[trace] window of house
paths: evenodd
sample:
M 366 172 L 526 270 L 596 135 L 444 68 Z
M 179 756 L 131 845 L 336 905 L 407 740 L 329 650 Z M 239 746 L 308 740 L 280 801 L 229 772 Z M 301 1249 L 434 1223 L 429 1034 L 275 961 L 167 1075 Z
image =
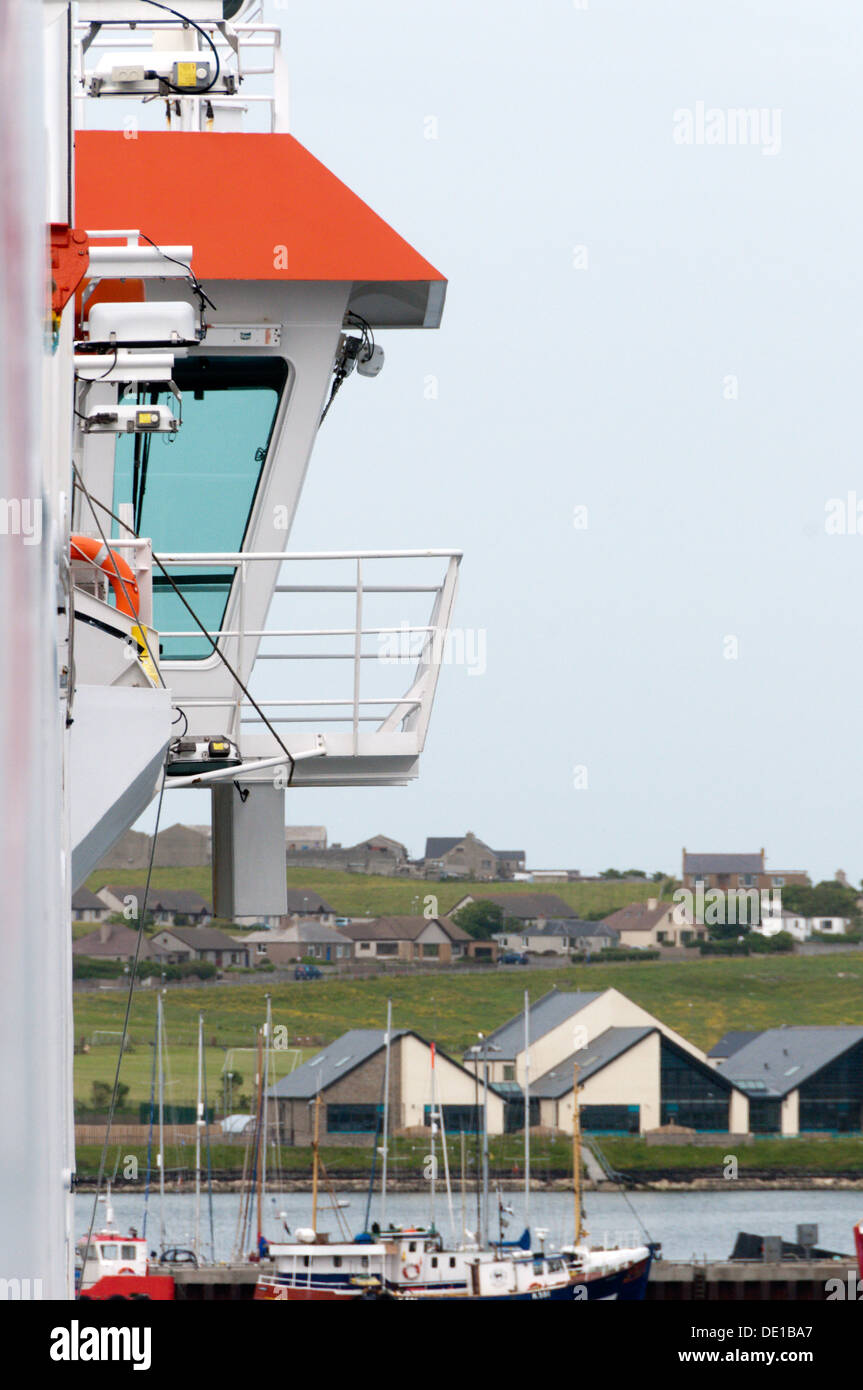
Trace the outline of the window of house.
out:
M 503 1064 L 503 1081 L 513 1081 L 516 1079 L 515 1074 L 515 1064 Z
M 777 887 L 781 887 L 785 885 L 785 878 L 782 876 L 774 876 L 772 879 L 773 886 Z
M 444 1127 L 449 1136 L 463 1131 L 467 1133 L 478 1133 L 481 1128 L 482 1107 L 473 1105 L 444 1105 L 439 1108 L 442 1110 Z M 426 1127 L 430 1127 L 432 1106 L 426 1105 L 424 1109 L 424 1117 L 423 1122 Z
M 398 943 L 394 942 L 378 942 L 377 949 L 377 955 L 393 956 L 397 954 L 398 950 Z
M 256 954 L 261 955 L 266 955 L 266 943 L 256 943 Z
M 440 950 L 438 943 L 422 943 L 422 956 L 428 958 L 434 958 L 439 956 Z
M 369 951 L 371 948 L 371 942 L 363 941 L 358 943 L 359 949 L 363 951 Z
M 382 1104 L 363 1103 L 345 1104 L 327 1104 L 327 1130 L 331 1133 L 376 1133 L 383 1110 Z

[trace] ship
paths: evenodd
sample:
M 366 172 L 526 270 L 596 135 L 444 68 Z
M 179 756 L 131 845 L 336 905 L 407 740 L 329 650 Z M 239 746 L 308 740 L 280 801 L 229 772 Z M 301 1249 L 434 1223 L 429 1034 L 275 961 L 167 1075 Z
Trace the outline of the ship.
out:
M 72 1087 L 71 897 L 119 838 L 155 803 L 157 832 L 165 788 L 209 790 L 213 825 L 213 894 L 218 917 L 256 919 L 285 912 L 285 801 L 303 787 L 398 786 L 418 776 L 455 599 L 462 552 L 452 546 L 290 550 L 291 534 L 318 433 L 362 391 L 386 391 L 385 352 L 398 352 L 398 330 L 436 330 L 444 311 L 446 277 L 290 132 L 287 40 L 281 25 L 267 22 L 260 0 L 8 0 L 0 9 L 3 210 L 0 219 L 0 321 L 6 346 L 0 365 L 0 620 L 5 678 L 0 768 L 10 814 L 0 850 L 8 923 L 0 1015 L 5 1054 L 17 1058 L 3 1080 L 3 1224 L 6 1267 L 41 1282 L 44 1298 L 71 1298 L 75 1244 L 71 1207 L 75 1168 Z M 130 926 L 144 922 L 147 889 L 130 908 Z

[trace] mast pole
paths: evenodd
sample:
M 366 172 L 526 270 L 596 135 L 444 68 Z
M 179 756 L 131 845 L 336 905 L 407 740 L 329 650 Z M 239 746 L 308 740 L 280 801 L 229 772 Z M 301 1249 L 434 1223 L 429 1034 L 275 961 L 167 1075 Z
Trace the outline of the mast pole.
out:
M 575 1244 L 580 1241 L 582 1233 L 581 1178 L 581 1139 L 579 1093 L 579 1069 L 576 1061 L 573 1065 L 573 1177 Z
M 482 1115 L 482 1184 L 483 1188 L 482 1211 L 482 1248 L 487 1248 L 489 1241 L 489 1161 L 488 1138 L 488 1040 L 483 1037 L 483 1092 Z
M 316 1097 L 314 1109 L 313 1167 L 312 1208 L 312 1227 L 317 1237 L 318 1178 L 319 1156 L 319 1123 L 321 1099 L 320 1089 Z
M 268 1100 L 270 1057 L 272 1030 L 272 1016 L 271 995 L 267 994 L 266 999 L 267 1006 L 264 1045 L 263 1084 L 262 1109 L 263 1114 L 262 1133 L 262 1165 L 260 1203 L 262 1205 L 266 1188 L 267 1168 L 268 1120 Z M 259 1215 L 259 1226 L 261 1220 Z
M 196 1116 L 195 1155 L 195 1236 L 194 1245 L 196 1256 L 200 1257 L 200 1226 L 201 1170 L 201 1132 L 203 1121 L 202 1085 L 203 1077 L 202 1070 L 203 1048 L 203 1014 L 199 1012 L 198 1027 L 197 1090 Z
M 392 1008 L 392 1000 L 389 998 L 387 1005 L 387 1019 L 385 1041 L 384 1113 L 383 1118 L 382 1180 L 381 1207 L 381 1229 L 385 1229 L 386 1221 L 388 1151 L 389 1117 L 390 1071 Z
M 157 1030 L 159 1145 L 160 1203 L 160 1244 L 162 1253 L 165 1248 L 165 1163 L 164 1140 L 164 1046 L 163 989 L 157 996 Z
M 262 1213 L 261 1170 L 263 1139 L 262 1132 L 262 1094 L 263 1090 L 262 1061 L 262 1031 L 259 1028 L 257 1042 L 257 1082 L 258 1086 L 257 1123 L 256 1187 L 257 1229 L 257 1243 L 259 1249 L 262 1232 Z
M 436 1184 L 435 1180 L 436 1168 L 435 1138 L 437 1118 L 435 1063 L 435 1045 L 432 1041 L 431 1048 L 431 1146 L 431 1173 L 430 1177 L 431 1185 L 430 1193 L 431 1199 L 430 1206 L 431 1226 L 434 1230 Z
M 524 1037 L 525 1059 L 524 1108 L 524 1196 L 525 1228 L 529 1229 L 530 1215 L 530 1162 L 531 1156 L 530 1133 L 530 1068 L 529 1039 L 529 992 L 525 989 L 524 996 Z

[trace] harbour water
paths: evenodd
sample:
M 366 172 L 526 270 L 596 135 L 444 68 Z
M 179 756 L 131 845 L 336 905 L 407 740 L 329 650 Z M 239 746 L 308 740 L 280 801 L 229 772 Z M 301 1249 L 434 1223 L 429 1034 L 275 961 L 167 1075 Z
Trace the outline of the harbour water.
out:
M 584 1201 L 589 1233 L 597 1242 L 644 1240 L 639 1221 L 654 1240 L 661 1242 L 664 1258 L 671 1260 L 720 1260 L 729 1257 L 738 1229 L 795 1241 L 798 1222 L 817 1223 L 820 1247 L 850 1254 L 853 1250 L 852 1225 L 863 1216 L 863 1193 L 780 1190 L 735 1190 L 730 1183 L 728 1191 L 629 1194 L 629 1203 L 618 1193 L 587 1193 Z M 549 1248 L 567 1242 L 573 1234 L 573 1198 L 565 1192 L 536 1192 L 531 1195 L 530 1220 L 532 1231 L 546 1230 Z M 293 1231 L 310 1224 L 311 1200 L 308 1193 L 275 1193 L 266 1195 L 263 1218 L 264 1234 L 273 1241 L 285 1236 L 284 1223 Z M 150 1195 L 144 1227 L 145 1205 L 143 1195 L 114 1193 L 112 1203 L 118 1228 L 145 1230 L 152 1250 L 159 1247 L 161 1235 L 159 1194 Z M 231 1261 L 235 1245 L 241 1199 L 237 1193 L 218 1193 L 213 1196 L 214 1260 Z M 164 1212 L 165 1239 L 168 1246 L 191 1247 L 194 1239 L 195 1201 L 193 1193 L 166 1194 Z M 426 1193 L 391 1193 L 387 1200 L 387 1221 L 406 1224 L 427 1223 L 431 1209 Z M 435 1205 L 435 1223 L 447 1238 L 456 1238 L 461 1230 L 461 1196 L 454 1191 L 452 1224 L 445 1192 L 438 1192 Z M 339 1211 L 347 1230 L 354 1234 L 364 1227 L 367 1195 L 354 1192 L 338 1197 L 350 1204 Z M 524 1194 L 504 1193 L 503 1202 L 512 1209 L 506 1236 L 517 1239 L 524 1225 Z M 75 1199 L 75 1236 L 87 1233 L 93 1205 L 93 1194 L 79 1193 Z M 325 1192 L 319 1210 L 319 1227 L 338 1239 L 339 1223 Z M 201 1195 L 201 1233 L 203 1253 L 209 1258 L 209 1214 L 206 1194 Z M 476 1196 L 466 1194 L 466 1225 L 476 1230 Z M 490 1227 L 493 1239 L 499 1232 L 497 1199 L 493 1196 Z M 372 1199 L 371 1220 L 380 1219 L 380 1196 L 376 1193 Z M 99 1204 L 96 1229 L 104 1222 L 104 1204 Z M 254 1236 L 246 1242 L 246 1251 L 254 1247 Z

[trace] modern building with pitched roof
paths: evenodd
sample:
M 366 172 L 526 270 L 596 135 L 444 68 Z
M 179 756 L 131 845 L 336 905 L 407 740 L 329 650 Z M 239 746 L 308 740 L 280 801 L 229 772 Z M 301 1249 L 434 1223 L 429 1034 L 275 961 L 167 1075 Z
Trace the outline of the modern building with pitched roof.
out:
M 305 1147 L 313 1141 L 315 1106 L 320 1096 L 320 1138 L 327 1144 L 373 1144 L 382 1135 L 386 1057 L 386 1033 L 380 1029 L 351 1029 L 312 1058 L 276 1083 L 267 1094 L 278 1109 L 280 1131 L 284 1142 Z M 445 1131 L 449 1134 L 480 1132 L 484 1087 L 473 1074 L 410 1029 L 393 1029 L 391 1036 L 390 1059 L 389 1123 L 392 1131 L 430 1128 L 432 1101 L 432 1061 L 434 1066 L 434 1102 L 442 1108 Z M 490 1087 L 488 1093 L 488 1133 L 499 1134 L 503 1131 L 504 1101 Z
M 72 922 L 100 922 L 106 920 L 112 913 L 112 909 L 100 898 L 83 885 L 72 894 Z
M 163 961 L 174 964 L 192 960 L 208 961 L 218 967 L 233 966 L 248 966 L 250 953 L 248 946 L 216 929 L 205 927 L 173 927 L 157 932 L 151 939 L 147 955 L 155 961 Z
M 711 1051 L 718 1072 L 735 1086 L 748 1101 L 748 1130 L 758 1134 L 853 1133 L 863 1132 L 863 1027 L 850 1025 L 818 1026 L 794 1026 L 766 1029 L 738 1045 L 739 1034 L 726 1035 Z
M 720 1074 L 697 1047 L 615 989 L 569 993 L 553 990 L 529 1006 L 527 1050 L 525 1046 L 525 1020 L 521 1013 L 495 1031 L 474 1050 L 463 1055 L 466 1066 L 483 1070 L 483 1058 L 487 1049 L 489 1080 L 508 1101 L 507 1129 L 523 1123 L 524 1093 L 528 1054 L 532 1117 L 555 1128 L 572 1129 L 575 1067 L 578 1063 L 582 1119 L 586 1130 L 642 1133 L 670 1122 L 714 1133 L 740 1132 L 747 1107 L 731 1080 Z
M 250 932 L 234 939 L 251 951 L 253 963 L 269 960 L 276 965 L 287 964 L 308 957 L 326 963 L 350 960 L 353 955 L 353 942 L 339 930 L 323 922 L 312 919 L 302 919 L 285 928 Z
M 568 956 L 571 952 L 598 951 L 617 945 L 618 933 L 604 923 L 593 921 L 584 922 L 574 918 L 550 920 L 541 926 L 515 926 L 493 936 L 502 951 L 517 951 L 538 954 L 551 953 Z
M 476 940 L 448 917 L 396 916 L 347 924 L 338 929 L 354 943 L 354 958 L 359 961 L 386 958 L 403 961 L 450 964 L 464 957 L 496 959 L 498 946 L 494 941 Z

